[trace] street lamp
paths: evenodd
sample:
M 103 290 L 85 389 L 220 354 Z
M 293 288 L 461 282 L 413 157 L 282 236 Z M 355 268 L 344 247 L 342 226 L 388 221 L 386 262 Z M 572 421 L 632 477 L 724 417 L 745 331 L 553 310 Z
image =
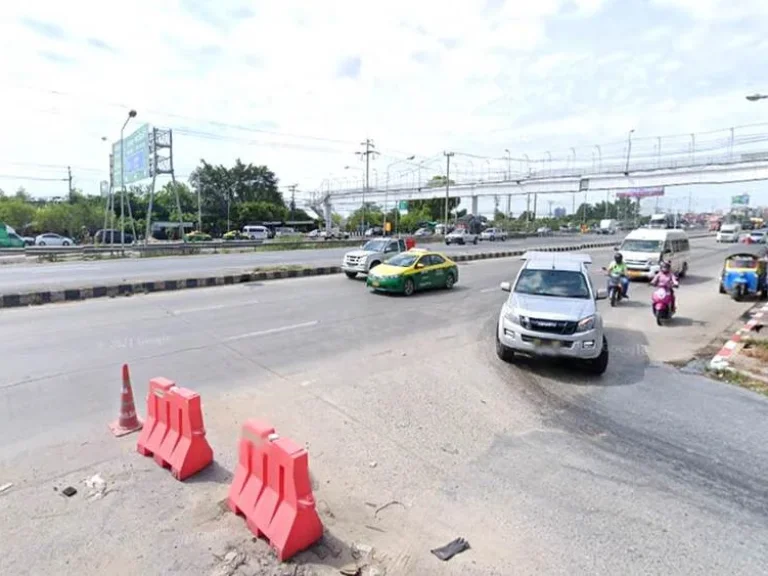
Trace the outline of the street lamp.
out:
M 507 168 L 508 166 L 507 173 L 507 180 L 511 179 L 511 154 L 509 149 L 505 149 L 505 152 L 507 160 Z
M 628 145 L 626 163 L 625 171 L 625 175 L 628 176 L 629 172 L 629 168 L 631 152 L 632 142 L 632 135 L 635 131 L 635 129 L 631 129 L 628 133 Z
M 121 250 L 124 246 L 125 223 L 124 219 L 125 211 L 125 184 L 124 175 L 125 158 L 124 139 L 124 130 L 131 119 L 137 117 L 137 112 L 134 110 L 130 110 L 126 119 L 121 129 L 120 134 L 121 167 Z
M 757 93 L 745 96 L 747 100 L 752 102 L 761 100 L 766 99 L 768 99 L 768 95 Z

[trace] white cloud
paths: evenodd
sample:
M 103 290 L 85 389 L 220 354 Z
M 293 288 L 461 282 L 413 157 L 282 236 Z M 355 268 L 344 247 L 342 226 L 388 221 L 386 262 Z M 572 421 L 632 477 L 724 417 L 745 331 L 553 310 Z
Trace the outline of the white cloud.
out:
M 513 145 L 517 154 L 560 149 L 619 138 L 631 125 L 664 132 L 695 129 L 718 121 L 730 124 L 729 113 L 746 118 L 751 111 L 727 100 L 741 87 L 723 86 L 718 110 L 707 110 L 708 97 L 693 94 L 685 107 L 660 89 L 646 106 L 640 96 L 658 75 L 684 72 L 689 60 L 711 41 L 712 17 L 726 4 L 715 1 L 655 0 L 658 6 L 678 9 L 701 21 L 689 30 L 660 19 L 632 43 L 606 41 L 600 33 L 564 37 L 554 32 L 553 23 L 582 31 L 595 22 L 613 27 L 599 18 L 612 4 L 601 0 L 507 0 L 495 10 L 486 10 L 481 2 L 448 1 L 365 3 L 353 0 L 277 2 L 178 0 L 163 3 L 135 0 L 118 12 L 113 5 L 82 0 L 33 0 L 25 4 L 7 2 L 0 10 L 0 49 L 6 57 L 0 60 L 1 103 L 6 112 L 0 148 L 0 175 L 19 174 L 23 164 L 72 165 L 77 184 L 94 193 L 106 174 L 108 147 L 100 137 L 115 141 L 128 108 L 139 110 L 135 126 L 142 122 L 176 129 L 176 167 L 183 176 L 202 159 L 229 164 L 236 158 L 270 165 L 284 182 L 299 182 L 307 191 L 330 173 L 343 174 L 361 140 L 371 136 L 386 155 L 375 164 L 381 173 L 391 159 L 414 154 L 426 157 L 450 149 L 494 155 Z M 359 58 L 358 77 L 339 77 L 340 64 Z M 22 174 L 47 177 L 61 173 L 52 168 L 26 166 Z M 760 35 L 747 31 L 729 41 L 734 50 Z M 27 188 L 53 195 L 60 185 L 40 183 Z M 762 1 L 745 4 L 756 14 L 766 14 Z M 0 179 L 0 188 L 13 188 L 23 181 Z M 669 39 L 679 39 L 677 47 L 667 48 Z

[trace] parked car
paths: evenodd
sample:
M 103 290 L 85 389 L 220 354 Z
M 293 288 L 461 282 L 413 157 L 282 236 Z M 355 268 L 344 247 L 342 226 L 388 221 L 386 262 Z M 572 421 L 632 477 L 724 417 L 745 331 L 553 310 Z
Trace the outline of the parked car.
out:
M 542 236 L 547 236 L 552 234 L 552 230 L 548 227 L 541 227 L 536 230 L 537 235 Z
M 503 241 L 507 241 L 507 233 L 499 228 L 489 228 L 480 233 L 480 239 L 486 241 L 496 241 L 498 240 Z
M 368 237 L 382 236 L 384 235 L 384 231 L 382 227 L 375 226 L 365 231 L 365 236 Z
M 94 236 L 94 244 L 121 244 L 121 231 L 114 229 L 99 229 Z M 133 244 L 135 240 L 132 234 L 128 233 L 124 233 L 124 244 Z
M 321 231 L 320 236 L 326 240 L 341 239 L 345 239 L 343 240 L 349 239 L 350 236 L 348 232 L 342 231 L 338 228 L 333 228 L 329 231 Z
M 70 246 L 74 244 L 74 241 L 70 238 L 52 233 L 45 233 L 37 236 L 35 239 L 35 245 L 40 246 Z

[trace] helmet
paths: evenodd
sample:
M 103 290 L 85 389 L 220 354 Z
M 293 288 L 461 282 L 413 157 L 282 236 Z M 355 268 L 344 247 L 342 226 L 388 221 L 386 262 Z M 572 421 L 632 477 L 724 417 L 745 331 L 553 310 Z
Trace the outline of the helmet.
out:
M 666 272 L 670 272 L 671 268 L 671 266 L 669 262 L 667 261 L 663 261 L 660 267 L 661 271 Z
M 618 252 L 614 254 L 614 259 L 616 263 L 622 263 L 623 259 L 623 255 L 619 252 Z

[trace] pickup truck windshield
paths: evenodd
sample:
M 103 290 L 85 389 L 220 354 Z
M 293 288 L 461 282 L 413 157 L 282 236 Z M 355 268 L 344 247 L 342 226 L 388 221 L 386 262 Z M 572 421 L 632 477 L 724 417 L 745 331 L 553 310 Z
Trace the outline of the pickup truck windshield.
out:
M 387 260 L 386 264 L 392 266 L 406 268 L 412 266 L 416 261 L 418 259 L 418 255 L 404 253 L 396 256 L 388 260 Z
M 629 239 L 624 241 L 621 247 L 621 251 L 634 252 L 657 253 L 661 252 L 663 245 L 663 241 L 653 240 L 643 240 Z
M 515 287 L 515 293 L 528 295 L 585 299 L 590 299 L 590 292 L 584 275 L 580 272 L 561 270 L 536 270 L 526 269 L 521 274 Z
M 388 240 L 370 240 L 363 246 L 363 250 L 367 251 L 376 252 L 384 252 L 389 242 Z

